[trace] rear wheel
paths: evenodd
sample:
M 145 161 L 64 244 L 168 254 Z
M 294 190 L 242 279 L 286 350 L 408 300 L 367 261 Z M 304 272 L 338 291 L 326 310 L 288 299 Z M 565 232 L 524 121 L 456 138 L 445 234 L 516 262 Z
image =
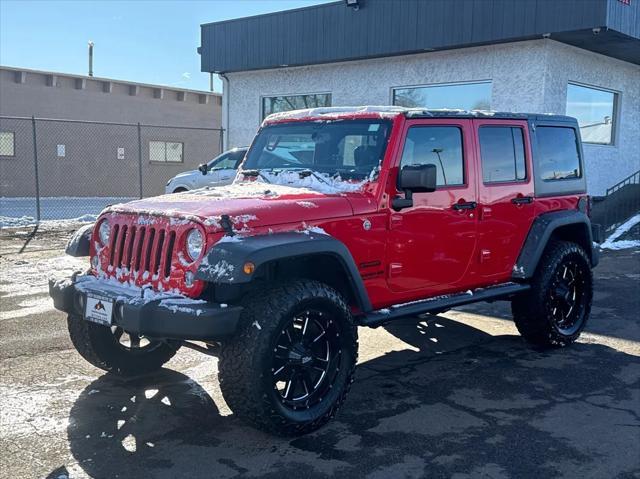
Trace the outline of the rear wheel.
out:
M 179 187 L 177 188 L 172 192 L 174 193 L 178 193 L 188 191 L 188 189 L 183 187 Z
M 352 381 L 357 355 L 357 332 L 348 306 L 337 292 L 324 284 L 313 281 L 299 281 L 277 287 L 259 294 L 245 303 L 242 331 L 230 341 L 222 344 L 219 367 L 221 390 L 228 405 L 240 418 L 263 430 L 282 435 L 295 435 L 307 433 L 320 427 L 335 415 L 345 398 Z
M 593 292 L 592 277 L 589 258 L 583 249 L 575 243 L 558 241 L 549 244 L 532 279 L 531 291 L 512 300 L 512 310 L 515 323 L 520 333 L 528 341 L 539 346 L 558 347 L 568 345 L 576 340 L 585 326 L 590 313 Z
M 174 356 L 179 348 L 177 344 L 153 340 L 133 333 L 129 333 L 116 326 L 109 327 L 90 322 L 78 315 L 68 315 L 68 327 L 72 343 L 81 356 L 93 365 L 103 370 L 124 376 L 132 376 L 150 373 L 159 369 Z

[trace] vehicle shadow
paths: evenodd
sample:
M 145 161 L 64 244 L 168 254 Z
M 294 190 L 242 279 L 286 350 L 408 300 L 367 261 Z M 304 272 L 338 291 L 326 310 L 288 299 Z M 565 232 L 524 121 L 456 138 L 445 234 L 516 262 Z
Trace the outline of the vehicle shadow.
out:
M 246 475 L 264 477 L 329 477 L 333 476 L 368 477 L 516 477 L 631 477 L 640 467 L 640 358 L 602 345 L 580 343 L 561 350 L 535 351 L 516 336 L 491 336 L 479 330 L 442 317 L 431 317 L 424 321 L 401 321 L 385 328 L 412 347 L 391 352 L 360 364 L 349 398 L 335 420 L 313 434 L 297 438 L 275 438 L 244 425 L 232 415 L 224 416 L 205 388 L 179 372 L 164 369 L 152 376 L 123 381 L 106 374 L 87 386 L 72 407 L 68 429 L 70 450 L 80 466 L 92 477 L 234 477 Z

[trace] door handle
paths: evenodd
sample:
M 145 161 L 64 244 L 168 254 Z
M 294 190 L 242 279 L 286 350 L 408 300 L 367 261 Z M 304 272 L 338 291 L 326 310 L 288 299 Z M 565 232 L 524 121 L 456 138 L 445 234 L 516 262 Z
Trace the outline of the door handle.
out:
M 469 210 L 474 209 L 478 206 L 476 202 L 461 202 L 453 205 L 452 208 L 455 210 Z
M 520 197 L 513 198 L 511 201 L 512 203 L 517 205 L 530 204 L 533 202 L 533 197 L 529 196 L 518 196 Z

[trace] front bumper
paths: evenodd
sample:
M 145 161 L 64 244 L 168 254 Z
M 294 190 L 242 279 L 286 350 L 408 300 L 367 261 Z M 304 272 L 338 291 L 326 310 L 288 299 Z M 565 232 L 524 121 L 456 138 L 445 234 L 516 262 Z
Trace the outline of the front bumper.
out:
M 49 294 L 53 299 L 55 308 L 67 313 L 85 317 L 84 307 L 87 303 L 87 294 L 104 298 L 113 301 L 112 325 L 121 327 L 126 331 L 152 338 L 187 340 L 221 340 L 233 335 L 237 331 L 242 307 L 214 304 L 202 301 L 195 301 L 181 296 L 168 294 L 159 294 L 149 290 L 138 290 L 119 285 L 114 281 L 101 281 L 90 275 L 74 275 L 71 279 L 49 281 Z

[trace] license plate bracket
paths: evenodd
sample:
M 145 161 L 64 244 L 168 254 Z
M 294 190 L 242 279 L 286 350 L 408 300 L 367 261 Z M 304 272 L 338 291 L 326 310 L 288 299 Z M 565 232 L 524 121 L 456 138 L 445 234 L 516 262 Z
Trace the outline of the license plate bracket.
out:
M 103 296 L 88 294 L 86 298 L 85 315 L 86 320 L 99 324 L 107 326 L 111 326 L 112 322 L 113 304 L 113 300 Z

